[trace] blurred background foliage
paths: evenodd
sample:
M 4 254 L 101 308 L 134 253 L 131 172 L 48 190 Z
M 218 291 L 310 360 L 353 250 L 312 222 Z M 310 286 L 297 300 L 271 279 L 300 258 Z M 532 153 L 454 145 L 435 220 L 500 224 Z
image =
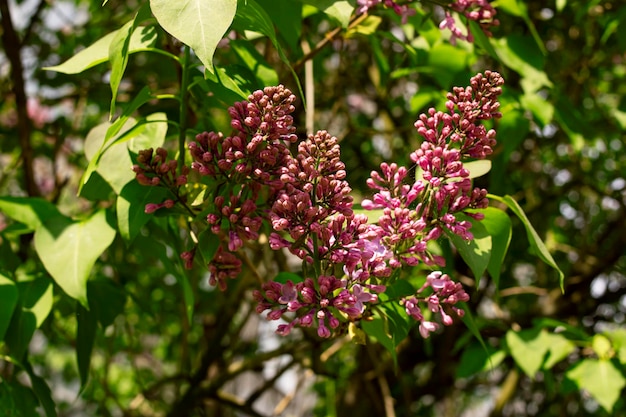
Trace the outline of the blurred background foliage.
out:
M 474 44 L 446 42 L 449 34 L 438 29 L 445 4 L 427 1 L 413 3 L 416 13 L 403 24 L 393 10 L 380 7 L 366 17 L 354 14 L 354 1 L 257 0 L 273 22 L 288 67 L 269 37 L 247 32 L 238 17 L 213 58 L 222 82 L 194 67 L 188 99 L 189 129 L 229 131 L 226 107 L 254 89 L 279 82 L 306 94 L 307 108 L 300 102 L 295 119 L 301 138 L 311 129 L 326 129 L 340 139 L 349 180 L 356 193 L 367 197 L 366 178 L 383 160 L 407 164 L 409 153 L 420 144 L 412 123 L 429 107 L 443 108 L 446 91 L 486 68 L 502 72 L 506 82 L 492 171 L 477 182 L 497 195 L 509 194 L 517 200 L 565 274 L 564 292 L 560 292 L 558 274 L 529 252 L 525 229 L 515 216 L 513 238 L 498 283 L 484 276 L 478 285 L 460 258 L 454 261 L 455 275 L 471 293 L 469 309 L 487 346 L 482 346 L 461 322 L 424 341 L 414 328 L 398 349 L 398 367 L 379 344 L 355 345 L 346 340 L 321 341 L 307 333 L 281 340 L 254 310 L 249 292 L 257 285 L 247 270 L 224 294 L 208 286 L 206 271 L 199 267 L 187 273 L 188 287 L 181 285 L 182 266 L 177 254 L 186 249 L 184 239 L 175 242 L 179 225 L 156 215 L 129 246 L 118 234 L 95 264 L 86 287 L 94 308 L 83 310 L 51 280 L 33 248 L 32 226 L 0 212 L 0 311 L 9 310 L 0 332 L 0 414 L 11 416 L 52 415 L 69 416 L 286 415 L 489 416 L 618 416 L 626 410 L 623 394 L 626 353 L 625 313 L 626 181 L 625 147 L 626 113 L 626 6 L 616 1 L 496 1 L 500 24 L 491 39 L 478 36 Z M 110 68 L 105 62 L 76 75 L 41 70 L 59 64 L 132 19 L 144 2 L 1 0 L 3 49 L 0 53 L 0 196 L 43 198 L 65 215 L 77 218 L 114 206 L 115 191 L 101 178 L 77 198 L 80 179 L 87 166 L 85 139 L 94 126 L 107 121 L 111 101 Z M 116 99 L 122 108 L 145 86 L 164 95 L 180 91 L 181 67 L 164 55 L 139 51 L 131 55 Z M 251 258 L 269 277 L 284 269 L 288 261 L 259 245 L 251 248 Z M 170 121 L 181 117 L 175 100 L 151 100 L 137 111 L 137 118 L 162 111 Z M 182 57 L 181 43 L 157 27 L 156 47 Z M 176 129 L 169 128 L 164 146 L 176 151 Z M 193 294 L 193 316 L 188 317 L 188 290 Z M 28 352 L 23 362 L 15 352 Z

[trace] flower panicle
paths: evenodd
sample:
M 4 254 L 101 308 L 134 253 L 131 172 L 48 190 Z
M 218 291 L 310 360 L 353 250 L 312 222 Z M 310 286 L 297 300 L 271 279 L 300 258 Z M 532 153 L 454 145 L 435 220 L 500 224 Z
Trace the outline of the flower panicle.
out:
M 151 148 L 139 151 L 137 158 L 137 163 L 132 168 L 136 175 L 137 180 L 141 185 L 148 186 L 157 186 L 167 188 L 177 199 L 180 197 L 179 188 L 187 184 L 188 180 L 189 168 L 184 165 L 180 173 L 176 172 L 178 163 L 175 159 L 168 159 L 168 151 L 160 147 L 155 150 Z M 145 207 L 145 213 L 150 214 L 162 208 L 171 208 L 175 205 L 175 201 L 170 198 L 160 203 L 148 203 Z
M 499 26 L 500 22 L 496 17 L 497 11 L 488 0 L 456 0 L 448 7 L 452 10 L 465 17 L 468 22 L 473 21 L 477 23 L 485 35 L 489 37 L 493 36 L 491 30 L 494 27 Z M 441 30 L 448 29 L 451 31 L 450 43 L 454 45 L 458 39 L 469 42 L 474 42 L 474 37 L 470 30 L 466 35 L 458 26 L 450 10 L 446 10 L 444 19 L 439 26 Z

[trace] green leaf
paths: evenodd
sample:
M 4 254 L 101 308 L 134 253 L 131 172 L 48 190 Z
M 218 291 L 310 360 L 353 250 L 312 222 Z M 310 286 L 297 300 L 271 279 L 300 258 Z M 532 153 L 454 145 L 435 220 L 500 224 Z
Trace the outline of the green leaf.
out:
M 128 62 L 128 52 L 130 40 L 134 29 L 134 20 L 133 20 L 126 23 L 116 34 L 109 46 L 109 59 L 111 63 L 110 84 L 112 93 L 109 120 L 112 120 L 115 110 L 115 106 L 119 86 Z
M 494 40 L 492 43 L 501 62 L 506 66 L 519 74 L 523 77 L 521 84 L 525 93 L 533 93 L 545 87 L 549 88 L 553 86 L 547 75 L 543 70 L 544 62 L 544 58 L 540 50 L 537 49 L 531 39 L 526 37 L 512 35 L 502 39 Z
M 55 405 L 51 395 L 51 391 L 45 380 L 36 374 L 29 363 L 26 360 L 23 364 L 25 369 L 29 376 L 32 388 L 45 412 L 47 417 L 56 417 L 57 415 Z
M 469 346 L 464 348 L 457 368 L 456 369 L 456 378 L 467 378 L 479 373 L 491 371 L 497 367 L 507 356 L 503 350 L 496 349 L 490 346 L 486 348 L 477 343 L 473 343 Z
M 42 68 L 45 70 L 58 72 L 68 74 L 75 74 L 80 73 L 92 67 L 105 62 L 109 61 L 109 48 L 113 40 L 123 28 L 108 34 L 88 47 L 79 52 L 63 63 L 56 66 Z M 157 32 L 154 26 L 148 26 L 137 29 L 133 32 L 128 46 L 128 53 L 130 54 L 142 51 L 152 50 L 157 37 Z
M 132 170 L 132 164 L 126 144 L 115 143 L 102 152 L 97 165 L 96 172 L 109 184 L 116 194 L 120 194 L 123 187 L 129 182 L 135 178 L 135 174 Z M 88 160 L 93 159 L 98 153 L 102 147 L 106 133 L 110 125 L 106 122 L 93 127 L 87 134 L 84 145 L 85 155 Z M 135 119 L 129 119 L 125 126 L 127 130 L 136 125 Z
M 471 161 L 463 163 L 463 167 L 467 169 L 470 173 L 469 178 L 471 179 L 480 177 L 487 174 L 491 169 L 492 164 L 490 160 L 474 160 L 476 161 Z
M 143 3 L 133 20 L 124 25 L 116 34 L 109 46 L 109 58 L 111 63 L 110 84 L 112 93 L 109 120 L 112 120 L 115 112 L 115 105 L 117 98 L 118 90 L 128 62 L 130 44 L 133 34 L 139 23 L 150 16 L 150 9 L 148 3 Z
M 471 20 L 469 22 L 469 29 L 474 37 L 474 43 L 480 47 L 488 53 L 490 57 L 496 61 L 500 61 L 500 60 L 496 51 L 492 45 L 490 39 L 486 35 L 478 23 L 478 22 Z
M 37 278 L 26 281 L 21 281 L 16 284 L 19 292 L 19 301 L 14 311 L 8 328 L 5 334 L 5 340 L 10 350 L 11 356 L 16 360 L 21 361 L 35 330 L 41 326 L 49 314 L 53 304 L 53 285 L 51 281 L 48 277 L 42 276 Z
M 532 328 L 518 331 L 509 330 L 506 335 L 506 342 L 513 358 L 520 368 L 533 380 L 540 368 L 550 348 L 550 338 L 546 337 L 547 333 L 545 330 L 538 328 Z
M 369 36 L 373 34 L 377 31 L 378 27 L 382 22 L 382 18 L 378 16 L 370 15 L 362 21 L 357 25 L 352 27 L 346 31 L 345 37 L 348 38 L 352 37 L 358 34 L 360 35 Z
M 209 264 L 213 260 L 214 256 L 218 249 L 220 245 L 220 240 L 218 235 L 214 234 L 211 230 L 207 228 L 200 233 L 198 237 L 198 248 L 203 259 L 205 264 Z
M 526 93 L 520 99 L 521 105 L 526 109 L 530 110 L 534 118 L 542 128 L 553 121 L 555 110 L 554 105 L 545 98 L 536 93 Z
M 230 47 L 245 65 L 255 76 L 258 83 L 256 87 L 257 88 L 261 89 L 266 86 L 272 86 L 280 84 L 277 72 L 269 65 L 265 59 L 250 42 L 242 40 L 234 40 L 229 42 Z
M 78 222 L 74 222 L 68 218 L 59 216 L 46 222 L 36 230 L 34 238 L 35 248 L 46 269 L 62 289 L 71 297 L 79 301 L 84 307 L 88 308 L 86 284 L 92 268 L 100 255 L 113 242 L 116 232 L 107 222 L 105 210 L 101 210 L 86 220 Z
M 388 331 L 388 322 L 386 317 L 382 315 L 379 311 L 375 310 L 373 317 L 369 320 L 361 322 L 361 326 L 364 332 L 379 343 L 389 351 L 395 364 L 397 364 L 397 358 L 396 345 L 392 336 Z
M 209 71 L 213 72 L 213 56 L 218 44 L 231 24 L 237 11 L 237 0 L 194 0 L 182 1 L 160 0 L 150 0 L 150 7 L 159 24 L 170 34 L 192 48 L 195 54 Z
M 544 337 L 548 346 L 548 352 L 545 361 L 542 366 L 542 369 L 547 370 L 551 369 L 552 367 L 565 358 L 576 349 L 576 345 L 562 334 L 560 333 L 554 333 L 546 332 Z
M 77 332 L 76 339 L 76 355 L 82 390 L 85 386 L 88 380 L 91 357 L 95 340 L 97 323 L 94 312 L 86 309 L 78 302 L 76 306 Z
M 300 46 L 300 39 L 303 26 L 302 23 L 302 4 L 293 0 L 260 0 L 258 2 L 264 9 L 270 17 L 282 38 L 293 51 L 299 50 Z M 274 84 L 266 84 L 269 85 L 276 85 Z
M 18 383 L 17 380 L 10 380 L 4 379 L 0 384 L 0 403 L 3 407 L 2 411 L 4 412 L 3 416 L 8 417 L 30 417 L 38 415 L 36 408 L 39 401 L 32 390 Z
M 526 230 L 528 239 L 532 250 L 541 260 L 558 272 L 561 290 L 564 291 L 564 274 L 553 259 L 547 248 L 529 221 L 521 207 L 511 196 L 507 195 L 503 197 L 489 195 L 489 197 L 505 203 L 520 219 Z
M 350 19 L 355 8 L 352 3 L 346 0 L 300 0 L 302 3 L 311 5 L 339 22 L 343 28 L 347 28 L 350 22 Z
M 8 217 L 27 226 L 33 231 L 49 218 L 59 215 L 58 209 L 51 203 L 41 198 L 23 197 L 0 197 L 0 211 Z
M 484 214 L 485 216 L 481 223 L 485 228 L 487 232 L 491 237 L 492 243 L 490 256 L 487 271 L 494 281 L 496 288 L 500 287 L 499 286 L 500 271 L 510 243 L 512 235 L 512 224 L 509 216 L 502 210 L 492 207 L 488 207 L 477 211 Z
M 5 333 L 9 325 L 14 310 L 17 305 L 18 299 L 18 289 L 14 281 L 5 276 L 0 273 L 0 341 L 3 341 Z
M 468 63 L 468 53 L 465 51 L 454 46 L 444 43 L 437 43 L 430 49 L 428 57 L 428 65 L 432 68 L 433 76 L 441 88 L 448 89 L 452 83 L 456 75 L 466 70 Z
M 145 207 L 147 203 L 159 203 L 166 199 L 170 194 L 165 188 L 153 186 L 144 186 L 135 181 L 131 181 L 122 189 L 116 201 L 116 207 L 118 227 L 120 234 L 127 244 L 132 243 L 142 228 L 148 221 L 154 217 L 154 214 L 145 214 Z
M 468 216 L 462 216 L 462 218 L 469 221 L 473 224 L 470 230 L 474 237 L 474 239 L 467 241 L 452 232 L 446 234 L 452 242 L 465 262 L 470 268 L 476 280 L 477 287 L 483 274 L 486 270 L 490 262 L 492 246 L 492 239 L 488 231 L 482 223 Z
M 465 302 L 462 302 L 457 304 L 464 312 L 462 320 L 466 326 L 470 331 L 474 337 L 478 340 L 486 354 L 488 353 L 488 349 L 486 344 L 474 319 L 470 309 Z
M 626 386 L 626 380 L 621 372 L 611 361 L 604 359 L 583 359 L 566 372 L 565 376 L 576 384 L 579 388 L 588 391 L 596 400 L 608 413 L 612 413 L 614 405 L 620 397 L 621 390 Z
M 117 316 L 123 313 L 126 302 L 126 294 L 122 288 L 111 280 L 106 278 L 101 278 L 88 281 L 88 298 L 90 301 L 90 307 L 101 327 L 105 329 L 112 324 Z
M 399 302 L 400 298 L 414 293 L 415 289 L 405 280 L 400 280 L 387 287 L 385 293 L 379 295 L 379 300 L 380 304 L 374 309 L 375 313 L 372 321 L 362 321 L 361 325 L 366 334 L 375 339 L 380 343 L 391 353 L 395 366 L 397 366 L 397 355 L 396 348 L 407 336 L 411 327 L 415 324 L 414 319 L 407 315 L 404 309 Z
M 304 97 L 299 79 L 292 67 L 279 42 L 272 22 L 269 16 L 261 6 L 255 0 L 238 0 L 237 13 L 232 25 L 239 30 L 244 31 L 249 30 L 261 33 L 269 38 L 274 46 L 280 58 L 289 68 L 298 86 L 300 92 L 300 96 Z
M 612 346 L 611 342 L 607 336 L 600 334 L 595 334 L 592 339 L 592 349 L 600 359 L 610 359 L 611 355 Z
M 283 271 L 281 272 L 280 272 L 274 277 L 272 281 L 284 284 L 288 281 L 290 281 L 295 284 L 301 282 L 305 279 L 304 278 L 298 274 L 284 271 Z
M 622 365 L 626 365 L 626 329 L 621 328 L 608 331 L 607 335 L 611 341 L 616 353 L 617 358 Z
M 100 158 L 106 149 L 122 139 L 131 139 L 134 125 L 120 135 L 117 135 L 130 119 L 130 115 L 142 105 L 149 101 L 152 97 L 149 89 L 146 85 L 136 96 L 118 119 L 112 124 L 108 128 L 105 135 L 99 150 L 91 156 L 89 163 L 80 181 L 78 193 L 81 194 L 82 188 L 87 182 L 92 174 L 96 171 Z M 114 138 L 113 141 L 109 139 Z
M 537 46 L 543 55 L 547 55 L 547 51 L 540 36 L 537 31 L 533 22 L 530 18 L 526 4 L 524 1 L 516 0 L 498 0 L 497 7 L 503 11 L 514 16 L 522 18 L 530 31 Z

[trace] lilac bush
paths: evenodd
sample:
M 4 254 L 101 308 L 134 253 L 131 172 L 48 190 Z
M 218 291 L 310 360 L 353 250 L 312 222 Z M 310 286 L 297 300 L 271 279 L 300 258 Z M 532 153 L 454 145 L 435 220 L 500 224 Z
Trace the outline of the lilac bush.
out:
M 438 269 L 446 265 L 444 258 L 429 250 L 429 243 L 452 233 L 469 242 L 473 237 L 467 216 L 481 221 L 482 215 L 475 210 L 488 207 L 487 190 L 473 187 L 466 161 L 487 158 L 496 142 L 494 130 L 487 130 L 484 121 L 500 117 L 498 98 L 504 81 L 498 73 L 487 71 L 471 78 L 469 87 L 455 87 L 447 96 L 446 112 L 431 108 L 415 122 L 415 129 L 424 141 L 410 156 L 413 166 L 408 168 L 392 163 L 381 163 L 379 172 L 372 172 L 367 184 L 374 194 L 360 203 L 363 209 L 376 211 L 377 218 L 356 214 L 337 138 L 325 131 L 319 131 L 298 144 L 297 152 L 291 153 L 289 145 L 297 141 L 292 115 L 295 97 L 285 86 L 267 87 L 229 109 L 233 133 L 229 136 L 213 132 L 200 133 L 188 146 L 193 160 L 190 168 L 184 167 L 177 175 L 175 162 L 168 161 L 164 149 L 142 151 L 134 169 L 141 184 L 168 188 L 174 197 L 145 206 L 147 214 L 179 203 L 191 214 L 199 212 L 187 199 L 184 191 L 190 174 L 207 187 L 202 223 L 222 242 L 208 265 L 211 284 L 225 291 L 228 279 L 237 278 L 243 263 L 237 254 L 244 250 L 246 242 L 259 239 L 263 223 L 269 226 L 268 245 L 274 250 L 287 250 L 302 261 L 301 282 L 265 282 L 254 293 L 258 313 L 266 312 L 269 320 L 283 319 L 287 324 L 278 325 L 277 334 L 288 335 L 294 327 L 315 328 L 319 337 L 326 338 L 346 331 L 345 323 L 366 319 L 372 315 L 371 306 L 379 302 L 379 295 L 398 278 L 400 268 L 422 265 L 432 270 L 421 287 L 411 295 L 387 301 L 403 305 L 407 315 L 418 321 L 420 334 L 426 338 L 442 324 L 453 324 L 452 316 L 462 316 L 464 311 L 455 305 L 470 298 L 461 285 Z M 181 255 L 187 267 L 192 267 L 196 247 Z

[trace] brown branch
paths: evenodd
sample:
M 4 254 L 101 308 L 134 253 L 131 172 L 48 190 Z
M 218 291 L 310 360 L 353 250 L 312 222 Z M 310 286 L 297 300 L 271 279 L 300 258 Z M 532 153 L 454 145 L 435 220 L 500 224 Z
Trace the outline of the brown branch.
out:
M 14 95 L 17 115 L 17 130 L 21 151 L 21 158 L 23 166 L 24 180 L 25 190 L 29 196 L 39 196 L 40 192 L 35 181 L 33 169 L 33 162 L 34 156 L 31 141 L 31 126 L 27 110 L 27 98 L 25 92 L 25 85 L 23 73 L 23 67 L 20 54 L 22 45 L 13 25 L 7 0 L 0 0 L 0 8 L 2 31 L 1 38 L 6 54 L 11 66 L 12 91 Z
M 318 53 L 338 36 L 342 32 L 343 28 L 339 27 L 326 34 L 322 40 L 316 44 L 314 48 L 307 53 L 293 65 L 294 71 L 298 71 L 305 63 L 315 57 Z M 368 17 L 367 13 L 362 15 L 356 16 L 352 18 L 349 24 L 348 29 L 355 27 Z

